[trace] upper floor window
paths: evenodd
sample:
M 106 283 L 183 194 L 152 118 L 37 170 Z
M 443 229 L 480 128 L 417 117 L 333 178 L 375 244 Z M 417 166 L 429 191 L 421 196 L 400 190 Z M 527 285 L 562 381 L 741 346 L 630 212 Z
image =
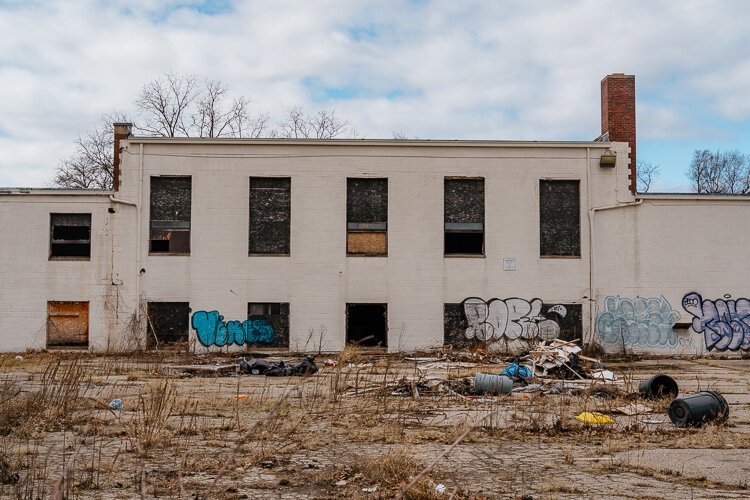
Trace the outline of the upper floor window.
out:
M 444 255 L 484 255 L 484 178 L 445 178 L 444 183 Z
M 50 260 L 62 260 L 66 259 L 89 260 L 91 253 L 91 213 L 51 213 L 50 218 Z
M 580 232 L 580 180 L 540 180 L 539 188 L 540 226 L 540 256 L 545 257 L 580 257 L 581 253 Z
M 162 176 L 160 177 L 151 177 L 150 194 L 150 253 L 157 254 L 190 255 L 191 207 L 191 176 Z
M 347 178 L 347 255 L 387 255 L 388 188 L 388 180 L 384 178 Z
M 272 255 L 290 255 L 291 188 L 291 179 L 287 177 L 251 177 L 249 188 L 249 254 Z

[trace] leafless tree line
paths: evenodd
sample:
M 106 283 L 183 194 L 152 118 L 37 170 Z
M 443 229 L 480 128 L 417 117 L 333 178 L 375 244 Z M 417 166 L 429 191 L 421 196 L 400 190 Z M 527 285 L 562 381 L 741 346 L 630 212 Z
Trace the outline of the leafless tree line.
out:
M 357 137 L 356 131 L 349 122 L 338 117 L 335 111 L 329 108 L 308 114 L 301 106 L 293 106 L 288 109 L 285 116 L 273 127 L 268 113 L 253 114 L 248 97 L 231 97 L 228 86 L 221 81 L 199 78 L 195 75 L 189 75 L 168 73 L 144 85 L 134 102 L 139 114 L 133 119 L 120 112 L 106 114 L 94 129 L 78 137 L 74 154 L 59 164 L 52 183 L 60 187 L 76 189 L 109 189 L 112 185 L 113 157 L 113 135 L 112 122 L 133 122 L 136 134 L 164 137 L 239 138 L 305 138 L 328 139 L 340 137 Z
M 723 151 L 696 150 L 686 175 L 691 180 L 693 192 L 707 194 L 727 194 L 750 195 L 750 156 L 743 154 L 739 150 Z

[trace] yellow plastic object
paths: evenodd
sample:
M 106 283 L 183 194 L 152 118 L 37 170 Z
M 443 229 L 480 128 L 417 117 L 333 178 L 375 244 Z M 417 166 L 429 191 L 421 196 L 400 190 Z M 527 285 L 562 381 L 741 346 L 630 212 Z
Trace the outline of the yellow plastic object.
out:
M 612 418 L 597 412 L 584 412 L 575 417 L 575 419 L 582 422 L 586 424 L 595 425 L 603 425 L 614 424 L 615 422 Z

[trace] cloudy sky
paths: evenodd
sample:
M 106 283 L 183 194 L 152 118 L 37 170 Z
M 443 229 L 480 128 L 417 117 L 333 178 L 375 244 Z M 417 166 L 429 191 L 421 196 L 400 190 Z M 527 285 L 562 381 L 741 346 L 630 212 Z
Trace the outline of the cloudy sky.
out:
M 689 188 L 684 172 L 695 148 L 737 149 L 750 154 L 750 0 L 620 0 L 372 1 L 108 0 L 0 0 L 0 182 L 0 186 L 47 186 L 59 161 L 71 155 L 75 138 L 97 124 L 102 114 L 116 109 L 134 114 L 133 100 L 145 83 L 167 72 L 191 73 L 224 81 L 234 94 L 250 97 L 255 111 L 269 113 L 275 123 L 290 105 L 303 105 L 308 111 L 332 107 L 366 138 L 392 138 L 394 131 L 422 139 L 591 140 L 600 133 L 599 95 L 601 77 L 615 71 L 636 75 L 639 157 L 660 165 L 663 173 L 651 191 L 683 191 Z

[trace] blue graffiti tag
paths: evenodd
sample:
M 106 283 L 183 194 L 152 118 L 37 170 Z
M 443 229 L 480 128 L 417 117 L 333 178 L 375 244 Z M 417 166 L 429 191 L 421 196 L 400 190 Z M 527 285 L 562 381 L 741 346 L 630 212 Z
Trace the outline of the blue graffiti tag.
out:
M 596 331 L 603 344 L 614 345 L 626 345 L 638 347 L 668 347 L 673 348 L 678 345 L 678 339 L 673 327 L 680 314 L 673 310 L 670 304 L 663 296 L 659 298 L 645 298 L 637 296 L 633 298 L 614 296 L 608 296 L 605 300 L 605 308 L 598 316 L 596 322 Z
M 275 339 L 275 333 L 273 327 L 266 318 L 254 318 L 243 321 L 232 321 L 224 322 L 224 317 L 216 311 L 196 311 L 192 317 L 191 323 L 201 344 L 207 347 L 214 346 L 221 347 L 227 345 L 242 345 L 250 343 L 273 343 Z
M 704 334 L 706 349 L 711 350 L 724 351 L 729 350 L 734 351 L 750 348 L 750 300 L 742 298 L 736 300 L 704 300 L 698 293 L 690 293 L 683 296 L 682 307 L 693 316 L 692 327 L 695 332 Z

